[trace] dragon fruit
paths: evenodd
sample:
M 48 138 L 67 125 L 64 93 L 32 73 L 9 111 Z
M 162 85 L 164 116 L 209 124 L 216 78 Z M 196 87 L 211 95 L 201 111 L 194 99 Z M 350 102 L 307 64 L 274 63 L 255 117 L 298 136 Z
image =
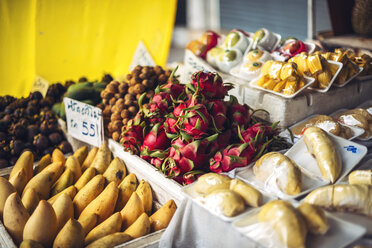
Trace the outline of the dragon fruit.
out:
M 129 121 L 122 129 L 122 137 L 120 141 L 120 142 L 124 148 L 125 151 L 128 151 L 134 154 L 138 154 L 140 150 L 141 145 L 143 141 L 143 128 L 142 121 L 143 123 L 142 113 L 139 112 L 135 117 L 134 119 L 129 120 Z
M 201 171 L 191 171 L 186 173 L 182 176 L 183 180 L 183 183 L 186 185 L 190 184 L 196 181 L 201 175 L 205 174 L 205 172 Z
M 167 83 L 168 84 L 161 85 L 160 87 L 161 91 L 169 93 L 173 98 L 173 99 L 177 99 L 183 93 L 185 89 L 185 85 L 180 84 L 180 83 L 174 75 L 178 68 L 177 66 L 172 72 Z
M 195 139 L 198 139 L 205 135 L 208 128 L 209 128 L 210 116 L 205 106 L 201 104 L 197 104 L 197 105 L 188 108 L 186 109 L 189 109 L 184 111 L 184 115 L 179 118 L 182 118 L 183 120 L 181 129 L 191 136 Z
M 226 103 L 220 100 L 213 100 L 208 103 L 208 108 L 212 114 L 211 113 L 212 121 L 213 123 L 218 132 L 222 131 L 224 129 L 224 125 L 227 119 L 226 115 L 227 111 L 227 108 Z
M 168 148 L 170 144 L 170 140 L 168 138 L 166 134 L 163 126 L 161 123 L 157 123 L 145 137 L 143 141 L 143 143 L 141 147 L 141 157 L 145 159 L 146 160 L 150 160 L 152 156 L 153 157 L 165 157 L 166 153 L 166 149 Z
M 255 141 L 256 143 L 260 143 L 262 142 L 262 138 L 265 137 L 271 138 L 271 137 L 274 133 L 272 127 L 270 126 L 266 126 L 261 123 L 257 123 L 250 127 L 249 127 L 245 130 L 241 131 L 241 143 L 247 143 Z
M 153 112 L 160 111 L 160 113 L 167 113 L 169 107 L 171 102 L 171 98 L 169 93 L 163 92 L 158 92 L 160 93 L 156 93 L 151 100 L 150 105 L 150 112 Z
M 217 173 L 228 172 L 236 168 L 240 167 L 244 167 L 248 165 L 252 160 L 255 153 L 255 150 L 252 144 L 248 143 L 242 144 L 234 144 L 227 147 L 222 151 L 217 152 L 214 157 L 210 159 L 210 170 Z
M 238 126 L 242 129 L 243 129 L 247 128 L 249 124 L 251 119 L 251 115 L 249 106 L 245 104 L 243 105 L 238 103 L 237 99 L 235 97 L 231 97 L 229 109 L 228 111 L 229 115 L 229 119 L 231 122 L 231 127 L 236 135 L 238 132 Z
M 233 87 L 229 84 L 224 84 L 221 77 L 217 74 L 208 72 L 199 71 L 199 72 L 194 73 L 191 78 L 192 80 L 192 84 L 196 89 L 196 91 L 201 93 L 207 99 L 223 99 L 227 94 L 228 90 L 229 90 Z
M 226 147 L 230 144 L 231 144 L 231 135 L 232 133 L 230 129 L 226 130 L 223 133 L 219 134 L 216 140 L 210 143 L 209 148 L 208 146 L 209 152 L 207 153 L 211 154 L 215 154 L 218 151 Z

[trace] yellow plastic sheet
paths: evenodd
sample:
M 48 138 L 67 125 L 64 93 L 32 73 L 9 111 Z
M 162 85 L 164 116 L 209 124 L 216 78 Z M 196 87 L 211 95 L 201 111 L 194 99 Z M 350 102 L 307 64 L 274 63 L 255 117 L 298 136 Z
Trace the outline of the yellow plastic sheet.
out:
M 35 75 L 39 75 L 51 82 L 62 81 L 69 79 L 77 79 L 82 76 L 86 76 L 91 79 L 100 78 L 105 71 L 117 76 L 127 73 L 131 60 L 139 41 L 142 40 L 157 64 L 165 65 L 170 45 L 176 9 L 176 0 L 24 0 L 0 0 L 0 95 L 10 94 L 17 96 L 28 95 Z

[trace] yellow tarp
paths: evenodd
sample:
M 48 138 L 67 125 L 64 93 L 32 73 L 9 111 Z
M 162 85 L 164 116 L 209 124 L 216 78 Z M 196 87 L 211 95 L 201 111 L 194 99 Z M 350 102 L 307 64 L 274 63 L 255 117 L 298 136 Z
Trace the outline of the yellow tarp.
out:
M 77 80 L 80 76 L 86 76 L 91 79 L 99 79 L 105 71 L 117 77 L 128 72 L 131 60 L 139 41 L 143 40 L 157 64 L 165 65 L 170 45 L 176 10 L 176 0 L 17 0 L 0 0 L 0 95 L 10 94 L 16 96 L 28 95 L 35 75 L 39 75 L 51 82 L 62 81 L 69 79 Z

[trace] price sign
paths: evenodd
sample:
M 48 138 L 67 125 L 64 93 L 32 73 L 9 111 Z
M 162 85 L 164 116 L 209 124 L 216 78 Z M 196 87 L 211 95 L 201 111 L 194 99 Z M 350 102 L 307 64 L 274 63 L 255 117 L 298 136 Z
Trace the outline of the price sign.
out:
M 47 91 L 49 87 L 49 82 L 43 78 L 39 76 L 36 75 L 34 81 L 33 86 L 32 84 L 31 92 L 39 91 L 45 98 Z
M 130 67 L 130 71 L 132 71 L 137 65 L 146 66 L 154 66 L 156 65 L 153 59 L 148 50 L 143 42 L 144 41 L 140 41 L 138 45 L 135 53 L 132 59 L 132 61 Z
M 66 120 L 67 130 L 70 135 L 75 138 L 95 146 L 99 148 L 104 141 L 103 121 L 102 114 L 102 110 L 98 108 L 88 104 L 75 100 L 65 97 L 64 100 L 66 115 Z

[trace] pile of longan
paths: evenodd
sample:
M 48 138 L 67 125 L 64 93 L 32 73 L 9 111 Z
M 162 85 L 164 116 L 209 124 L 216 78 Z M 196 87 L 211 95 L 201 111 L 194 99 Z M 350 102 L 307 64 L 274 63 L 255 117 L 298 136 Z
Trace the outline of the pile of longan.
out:
M 138 101 L 142 94 L 146 91 L 146 95 L 141 103 L 146 104 L 153 97 L 156 86 L 166 83 L 171 74 L 171 70 L 165 70 L 160 66 L 139 66 L 139 65 L 134 68 L 132 72 L 126 76 L 126 81 L 120 82 L 112 80 L 101 93 L 101 97 L 103 100 L 103 107 L 102 105 L 105 130 L 105 134 L 111 137 L 116 141 L 120 140 L 121 129 L 123 125 L 126 125 L 128 121 L 136 115 L 139 110 Z

